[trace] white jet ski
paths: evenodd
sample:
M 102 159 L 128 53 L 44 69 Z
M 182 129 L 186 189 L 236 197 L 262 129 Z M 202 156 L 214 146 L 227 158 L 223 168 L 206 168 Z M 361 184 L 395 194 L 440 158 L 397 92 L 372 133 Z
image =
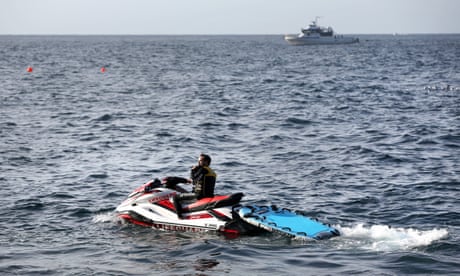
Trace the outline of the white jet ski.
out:
M 238 206 L 244 193 L 236 193 L 228 195 L 217 195 L 211 198 L 205 198 L 189 202 L 182 203 L 182 216 L 178 217 L 174 203 L 174 196 L 179 193 L 187 191 L 177 185 L 181 181 L 176 177 L 169 177 L 169 179 L 163 183 L 158 179 L 152 180 L 142 185 L 131 193 L 126 200 L 121 203 L 116 209 L 119 217 L 128 222 L 138 225 L 173 231 L 188 231 L 192 232 L 213 231 L 221 232 L 232 235 L 247 234 L 258 232 L 262 230 L 240 219 L 233 209 Z

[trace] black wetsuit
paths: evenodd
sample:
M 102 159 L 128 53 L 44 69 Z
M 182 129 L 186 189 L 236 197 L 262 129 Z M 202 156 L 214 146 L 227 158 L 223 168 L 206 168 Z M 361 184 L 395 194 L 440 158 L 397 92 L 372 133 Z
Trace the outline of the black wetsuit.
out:
M 214 171 L 210 168 L 206 166 L 197 166 L 192 169 L 191 174 L 191 178 L 193 182 L 193 188 L 192 193 L 185 193 L 177 194 L 174 198 L 174 205 L 177 213 L 180 218 L 182 211 L 180 202 L 183 200 L 189 200 L 205 198 L 214 196 L 214 190 L 216 179 L 216 175 Z
M 210 168 L 205 166 L 197 166 L 192 169 L 191 174 L 191 178 L 193 182 L 193 191 L 197 198 L 198 199 L 209 197 L 214 197 L 214 190 L 216 179 L 216 175 L 214 171 Z

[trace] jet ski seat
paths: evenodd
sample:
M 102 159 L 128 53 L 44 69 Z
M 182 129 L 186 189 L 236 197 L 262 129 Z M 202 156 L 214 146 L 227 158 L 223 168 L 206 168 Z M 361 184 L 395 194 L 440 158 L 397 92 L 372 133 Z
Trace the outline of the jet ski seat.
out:
M 217 195 L 213 197 L 203 198 L 194 202 L 183 207 L 183 212 L 192 212 L 217 208 L 235 205 L 239 203 L 244 195 L 243 193 L 239 192 L 229 195 Z

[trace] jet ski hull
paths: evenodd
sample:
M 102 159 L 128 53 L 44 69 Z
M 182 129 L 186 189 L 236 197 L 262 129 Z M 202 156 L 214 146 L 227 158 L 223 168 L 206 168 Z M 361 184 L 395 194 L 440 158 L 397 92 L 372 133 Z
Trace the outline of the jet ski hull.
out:
M 171 231 L 205 232 L 214 231 L 233 235 L 248 234 L 255 232 L 260 232 L 261 230 L 241 220 L 238 216 L 234 216 L 233 208 L 237 206 L 243 195 L 242 193 L 237 193 L 230 195 L 220 195 L 213 198 L 206 198 L 186 204 L 182 204 L 182 216 L 178 217 L 173 201 L 178 191 L 163 187 L 160 185 L 155 185 L 150 181 L 133 191 L 123 203 L 118 206 L 116 210 L 120 218 L 127 222 L 142 226 Z

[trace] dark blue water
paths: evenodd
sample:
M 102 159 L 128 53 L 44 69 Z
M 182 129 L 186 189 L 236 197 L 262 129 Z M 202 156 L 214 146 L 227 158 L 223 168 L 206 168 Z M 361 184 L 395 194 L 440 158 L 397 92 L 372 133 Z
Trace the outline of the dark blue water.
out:
M 0 36 L 0 193 L 3 203 L 0 212 L 0 270 L 2 274 L 35 275 L 223 275 L 344 275 L 460 274 L 460 35 L 432 35 L 428 36 L 362 36 L 356 45 L 298 47 L 288 46 L 280 36 L 57 36 Z M 114 210 L 130 191 L 150 178 L 169 175 L 186 176 L 201 152 L 210 153 L 218 177 L 217 192 L 222 193 L 244 191 L 246 203 L 271 204 L 303 211 L 337 227 L 342 233 L 342 237 L 320 242 L 301 242 L 271 234 L 231 239 L 212 233 L 201 234 L 166 232 L 123 224 L 115 217 Z M 32 73 L 25 72 L 28 66 L 34 67 Z

